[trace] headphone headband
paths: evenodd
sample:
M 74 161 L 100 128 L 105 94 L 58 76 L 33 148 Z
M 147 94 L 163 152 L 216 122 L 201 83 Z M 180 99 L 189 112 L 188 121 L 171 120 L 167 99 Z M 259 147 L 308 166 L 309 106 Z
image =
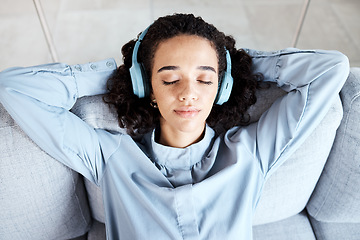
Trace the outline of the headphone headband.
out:
M 138 52 L 141 42 L 146 34 L 148 30 L 149 26 L 141 33 L 138 39 L 135 44 L 133 51 L 132 58 L 132 65 L 130 69 L 129 68 L 132 82 L 133 90 L 134 94 L 141 98 L 148 96 L 150 90 L 149 89 L 147 80 L 144 68 L 143 68 L 142 64 L 139 63 L 137 58 Z
M 135 44 L 132 56 L 133 62 L 138 62 L 137 60 L 138 50 L 141 42 L 145 36 L 147 32 L 149 27 L 145 29 L 140 35 L 136 43 Z

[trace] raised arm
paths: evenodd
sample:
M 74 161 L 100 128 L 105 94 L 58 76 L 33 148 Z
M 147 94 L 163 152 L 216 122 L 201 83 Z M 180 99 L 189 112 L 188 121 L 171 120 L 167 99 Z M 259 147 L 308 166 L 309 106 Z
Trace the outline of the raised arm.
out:
M 112 59 L 98 62 L 72 66 L 57 63 L 25 68 L 11 68 L 0 72 L 0 101 L 14 119 L 33 141 L 52 156 L 66 165 L 82 174 L 93 182 L 97 182 L 102 173 L 105 161 L 107 156 L 101 147 L 103 141 L 108 141 L 107 146 L 109 151 L 117 146 L 119 139 L 118 135 L 109 133 L 102 130 L 95 130 L 69 111 L 79 97 L 105 93 L 106 81 L 116 68 L 116 62 Z
M 259 162 L 264 175 L 268 176 L 299 147 L 321 121 L 330 108 L 346 80 L 349 72 L 349 65 L 347 57 L 340 53 L 335 51 L 325 51 L 321 50 L 307 51 L 303 51 L 296 49 L 291 48 L 275 52 L 259 52 L 251 50 L 246 50 L 253 58 L 254 72 L 261 72 L 264 76 L 265 81 L 277 82 L 278 86 L 288 92 L 285 96 L 275 101 L 269 110 L 263 114 L 258 122 L 247 127 L 238 136 L 243 134 L 250 135 L 252 139 L 256 139 L 256 141 L 247 141 L 248 148 Z

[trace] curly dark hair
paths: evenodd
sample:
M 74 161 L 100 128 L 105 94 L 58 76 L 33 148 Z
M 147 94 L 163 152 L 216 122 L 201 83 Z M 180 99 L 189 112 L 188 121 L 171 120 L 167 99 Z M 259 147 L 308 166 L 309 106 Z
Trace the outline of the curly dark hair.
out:
M 261 78 L 261 74 L 252 74 L 252 59 L 244 50 L 235 48 L 235 41 L 232 36 L 227 36 L 218 30 L 212 25 L 206 22 L 200 17 L 196 17 L 191 14 L 176 14 L 168 16 L 161 17 L 150 26 L 139 48 L 138 55 L 138 61 L 142 62 L 146 73 L 150 81 L 155 52 L 159 44 L 168 39 L 181 35 L 195 35 L 209 40 L 217 53 L 218 58 L 219 80 L 226 70 L 226 48 L 230 53 L 232 64 L 232 74 L 234 81 L 232 92 L 228 101 L 222 105 L 218 105 L 214 104 L 211 112 L 207 119 L 207 124 L 212 128 L 226 130 L 237 125 L 246 125 L 249 120 L 247 113 L 247 109 L 256 102 L 255 92 L 259 85 L 258 82 Z M 159 124 L 160 112 L 156 109 L 150 106 L 150 97 L 139 98 L 133 93 L 131 79 L 129 70 L 132 64 L 132 55 L 136 40 L 131 40 L 122 47 L 123 61 L 124 62 L 107 82 L 108 93 L 104 97 L 104 101 L 115 108 L 117 112 L 120 127 L 126 128 L 128 133 L 132 136 L 145 133 L 153 129 Z

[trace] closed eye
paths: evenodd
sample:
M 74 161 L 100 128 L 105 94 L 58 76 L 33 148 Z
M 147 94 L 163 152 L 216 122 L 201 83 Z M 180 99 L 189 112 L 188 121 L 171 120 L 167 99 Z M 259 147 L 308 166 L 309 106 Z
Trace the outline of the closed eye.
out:
M 214 83 L 211 81 L 209 81 L 197 80 L 198 82 L 204 84 L 208 85 L 212 85 Z
M 169 86 L 167 85 L 172 85 L 178 82 L 180 80 L 170 81 L 164 81 L 163 79 L 162 83 L 163 81 L 163 85 Z

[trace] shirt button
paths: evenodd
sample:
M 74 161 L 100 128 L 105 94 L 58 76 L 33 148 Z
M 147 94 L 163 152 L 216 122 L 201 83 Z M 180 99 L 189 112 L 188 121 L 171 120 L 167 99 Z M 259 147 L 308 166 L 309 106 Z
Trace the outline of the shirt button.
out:
M 81 66 L 77 65 L 75 67 L 76 70 L 81 71 L 82 70 Z
M 97 66 L 95 64 L 91 64 L 90 67 L 92 70 L 96 70 Z
M 106 63 L 106 66 L 110 68 L 113 67 L 113 63 L 109 61 Z

